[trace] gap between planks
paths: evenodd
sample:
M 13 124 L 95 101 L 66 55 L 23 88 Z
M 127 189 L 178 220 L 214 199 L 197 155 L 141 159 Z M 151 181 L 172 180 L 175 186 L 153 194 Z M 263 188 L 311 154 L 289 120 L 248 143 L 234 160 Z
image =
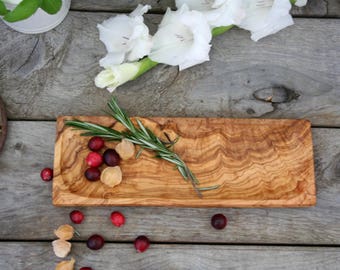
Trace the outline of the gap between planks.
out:
M 285 243 L 241 243 L 233 242 L 227 243 L 205 242 L 184 242 L 176 241 L 172 242 L 166 241 L 149 241 L 153 245 L 160 245 L 158 246 L 166 245 L 170 245 L 193 246 L 191 245 L 200 246 L 224 246 L 231 247 L 236 246 L 234 247 L 240 246 L 245 247 L 249 246 L 250 247 L 285 247 L 289 248 L 300 247 L 312 248 L 316 247 L 325 248 L 340 248 L 340 244 L 324 244 L 302 243 L 293 244 Z M 26 240 L 22 239 L 0 239 L 0 244 L 3 243 L 49 243 L 52 241 L 58 239 L 56 237 L 52 239 L 36 239 L 34 240 L 30 239 Z M 105 244 L 133 244 L 135 241 L 117 241 L 105 240 Z M 84 240 L 70 240 L 68 242 L 81 244 L 88 242 Z
M 70 11 L 71 12 L 94 13 L 100 13 L 107 14 L 112 13 L 113 15 L 117 14 L 125 14 L 130 13 L 133 11 L 131 10 L 95 10 L 83 9 L 71 8 Z M 309 19 L 340 19 L 340 17 L 339 16 L 329 15 L 331 16 L 324 15 L 326 16 L 317 15 L 297 14 L 292 14 L 293 19 L 294 18 Z M 166 11 L 162 11 L 152 10 L 147 13 L 149 15 L 164 15 Z
M 8 122 L 49 122 L 51 123 L 56 122 L 56 119 L 22 119 L 18 118 L 12 119 L 13 118 L 8 118 Z M 318 125 L 313 125 L 312 123 L 311 128 L 314 129 L 340 129 L 340 126 L 336 126 Z M 227 117 L 225 118 L 232 119 L 245 119 L 243 118 L 239 118 Z M 265 118 L 248 118 L 251 119 L 267 119 Z M 276 118 L 279 120 L 282 120 L 278 118 Z M 306 120 L 308 120 L 307 117 Z M 161 117 L 163 116 L 158 116 Z

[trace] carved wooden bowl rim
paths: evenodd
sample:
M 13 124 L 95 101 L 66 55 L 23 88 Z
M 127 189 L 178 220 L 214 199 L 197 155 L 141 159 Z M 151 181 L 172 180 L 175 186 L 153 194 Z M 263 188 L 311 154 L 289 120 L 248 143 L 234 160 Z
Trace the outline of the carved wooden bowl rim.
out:
M 7 129 L 7 121 L 6 110 L 3 102 L 1 98 L 0 96 L 0 153 L 4 145 L 6 139 Z

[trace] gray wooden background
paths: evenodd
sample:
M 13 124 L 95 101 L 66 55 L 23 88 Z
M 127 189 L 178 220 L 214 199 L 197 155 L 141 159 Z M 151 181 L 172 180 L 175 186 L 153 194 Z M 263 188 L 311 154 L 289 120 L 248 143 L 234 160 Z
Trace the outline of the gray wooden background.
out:
M 77 261 L 77 268 L 88 265 L 96 269 L 329 269 L 340 269 L 340 46 L 340 0 L 311 0 L 305 8 L 294 8 L 295 25 L 256 43 L 250 40 L 248 32 L 235 28 L 224 35 L 214 38 L 210 61 L 179 73 L 175 67 L 160 65 L 140 78 L 117 89 L 115 93 L 120 103 L 131 115 L 152 116 L 207 116 L 246 118 L 306 118 L 312 121 L 318 203 L 315 207 L 301 209 L 207 209 L 140 207 L 109 207 L 79 208 L 87 215 L 84 223 L 75 227 L 82 234 L 75 241 L 72 253 Z M 0 156 L 0 269 L 52 269 L 59 260 L 53 254 L 50 241 L 54 239 L 53 231 L 57 226 L 69 222 L 68 213 L 75 208 L 55 208 L 51 202 L 51 183 L 43 183 L 39 176 L 41 169 L 53 165 L 53 151 L 55 136 L 55 118 L 59 115 L 101 115 L 110 94 L 94 86 L 93 79 L 100 70 L 98 60 L 106 53 L 99 39 L 96 24 L 118 12 L 129 12 L 139 3 L 152 3 L 152 14 L 146 15 L 146 22 L 154 32 L 167 6 L 175 6 L 171 0 L 151 1 L 73 0 L 71 11 L 63 23 L 48 33 L 37 35 L 26 35 L 15 32 L 0 22 L 0 95 L 6 104 L 9 121 L 9 132 L 5 147 Z M 92 233 L 101 233 L 108 242 L 102 250 L 95 252 L 86 248 L 85 241 Z M 153 243 L 145 254 L 136 254 L 132 243 L 137 235 L 147 234 Z M 210 216 L 220 211 L 229 218 L 227 230 L 217 231 L 210 227 Z M 110 224 L 109 216 L 112 210 L 121 210 L 127 218 L 127 224 L 118 230 Z

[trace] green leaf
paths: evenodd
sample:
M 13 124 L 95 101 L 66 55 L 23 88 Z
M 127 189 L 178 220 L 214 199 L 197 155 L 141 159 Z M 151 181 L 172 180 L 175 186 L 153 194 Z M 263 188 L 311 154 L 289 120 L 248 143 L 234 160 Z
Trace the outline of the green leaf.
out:
M 61 8 L 62 4 L 62 0 L 42 0 L 41 6 L 40 6 L 43 10 L 49 14 L 56 14 Z
M 10 11 L 8 10 L 7 9 L 4 3 L 2 2 L 4 1 L 0 1 L 0 15 L 4 15 Z
M 24 0 L 18 4 L 14 9 L 6 14 L 6 15 L 2 18 L 8 22 L 15 22 L 29 18 L 30 16 L 34 14 L 39 7 L 40 7 L 42 0 Z

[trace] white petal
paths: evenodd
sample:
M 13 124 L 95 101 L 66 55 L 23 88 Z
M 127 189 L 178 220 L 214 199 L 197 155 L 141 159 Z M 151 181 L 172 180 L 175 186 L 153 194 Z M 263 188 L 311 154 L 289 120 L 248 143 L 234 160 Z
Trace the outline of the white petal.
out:
M 186 4 L 191 10 L 206 11 L 210 10 L 212 5 L 214 1 L 200 0 L 176 0 L 176 7 L 178 8 L 182 6 L 184 4 Z
M 307 4 L 307 0 L 297 0 L 294 5 L 295 5 L 299 7 L 305 6 Z
M 202 0 L 198 1 L 194 0 L 177 0 L 176 3 L 177 6 L 181 6 L 183 4 L 187 4 L 191 10 L 197 10 L 202 12 L 206 18 L 211 27 L 212 28 L 222 26 L 226 26 L 238 23 L 244 18 L 245 12 L 243 7 L 242 0 L 214 0 L 216 1 Z
M 166 27 L 159 29 L 153 37 L 153 46 L 151 52 L 149 56 L 152 60 L 160 63 L 164 63 L 170 65 L 178 65 L 183 59 L 183 57 L 190 48 L 192 42 L 190 41 L 188 44 L 188 40 L 184 40 L 181 42 L 178 40 L 187 35 L 185 32 L 186 30 L 184 26 L 180 24 L 171 24 Z
M 219 8 L 226 4 L 227 3 L 231 1 L 228 0 L 215 0 L 212 5 L 211 7 L 215 9 Z
M 128 53 L 127 58 L 128 61 L 132 62 L 142 58 L 150 53 L 152 45 L 152 41 L 151 38 L 146 38 L 148 39 L 138 39 L 135 44 L 135 45 L 132 50 Z
M 238 26 L 252 32 L 251 38 L 255 41 L 268 35 L 273 34 L 286 27 L 293 24 L 292 16 L 289 13 L 291 6 L 290 2 L 287 0 L 274 0 L 272 4 L 271 1 L 255 0 L 242 0 L 246 8 L 246 16 L 241 22 Z
M 134 79 L 137 74 L 139 70 L 141 65 L 138 61 L 134 63 L 126 63 L 109 67 L 102 71 L 96 76 L 95 81 L 95 85 L 100 88 L 104 88 L 107 87 L 110 92 L 111 92 L 119 86 L 125 83 L 130 80 Z
M 100 66 L 101 66 L 105 68 L 109 66 L 116 65 L 117 65 L 121 64 L 124 60 L 125 55 L 124 52 L 114 53 L 116 52 L 110 52 L 103 58 L 99 60 Z
M 268 24 L 260 30 L 256 31 L 252 33 L 251 38 L 252 40 L 257 41 L 262 38 L 269 35 L 274 34 L 283 29 L 289 26 L 294 24 L 292 17 L 288 14 L 288 15 L 281 17 L 277 20 L 275 24 Z
M 209 56 L 211 36 L 210 28 L 203 14 L 197 11 L 188 11 L 187 6 L 183 5 L 178 11 L 174 12 L 168 10 L 164 17 L 165 23 L 162 22 L 158 30 L 153 38 L 153 45 L 149 57 L 154 61 L 171 65 L 179 65 L 181 70 L 203 62 L 209 60 Z
M 218 15 L 214 20 L 208 17 L 208 21 L 212 26 L 216 27 L 223 26 L 227 26 L 240 23 L 244 18 L 246 14 L 241 1 L 239 0 L 230 0 L 218 9 L 219 13 L 219 17 Z
M 144 5 L 138 4 L 138 5 L 135 10 L 130 13 L 130 16 L 134 17 L 141 16 L 146 13 L 151 9 L 151 6 L 149 5 Z
M 105 67 L 109 65 L 114 65 L 122 63 L 126 60 L 135 61 L 143 57 L 149 53 L 151 45 L 150 40 L 149 29 L 143 22 L 143 18 L 140 14 L 144 13 L 151 7 L 139 5 L 133 13 L 128 16 L 126 15 L 119 15 L 111 18 L 98 25 L 100 39 L 104 44 L 109 54 L 100 61 L 100 65 Z
M 149 37 L 149 31 L 146 25 L 142 24 L 135 24 L 133 28 L 132 32 L 129 38 L 132 40 L 142 38 Z
M 164 27 L 167 25 L 172 23 L 177 17 L 186 12 L 189 11 L 189 7 L 185 4 L 183 4 L 177 11 L 173 11 L 169 8 L 167 8 L 166 13 L 165 13 L 159 26 L 159 28 Z
M 105 21 L 101 24 L 98 24 L 97 26 L 99 30 L 100 39 L 104 44 L 108 52 L 113 52 L 125 51 L 127 46 L 126 42 L 128 38 L 132 33 L 133 29 L 133 25 L 131 22 L 129 17 L 125 15 L 119 15 L 109 19 Z
M 192 49 L 190 53 L 190 58 L 188 54 L 188 56 L 186 61 L 184 61 L 180 64 L 179 65 L 179 69 L 180 71 L 185 69 L 210 60 L 209 55 L 210 48 L 211 46 L 210 45 L 203 49 L 201 48 L 196 48 Z

